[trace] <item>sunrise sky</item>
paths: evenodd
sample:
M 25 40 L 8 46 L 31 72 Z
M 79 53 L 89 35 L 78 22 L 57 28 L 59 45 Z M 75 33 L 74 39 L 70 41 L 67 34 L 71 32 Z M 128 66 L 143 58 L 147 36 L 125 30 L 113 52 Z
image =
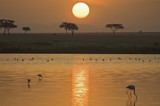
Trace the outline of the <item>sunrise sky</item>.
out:
M 1 0 L 0 5 L 0 19 L 12 19 L 16 21 L 15 25 L 19 25 L 17 29 L 11 30 L 13 32 L 24 32 L 21 30 L 23 26 L 30 26 L 31 28 L 31 32 L 49 32 L 47 33 L 56 32 L 64 32 L 64 30 L 58 27 L 61 22 L 72 22 L 76 23 L 79 27 L 79 32 L 102 32 L 111 31 L 106 29 L 105 28 L 105 24 L 115 23 L 119 24 L 123 24 L 125 28 L 123 31 L 127 32 L 130 31 L 138 31 L 140 30 L 149 32 L 153 31 L 159 32 L 160 30 L 160 0 Z M 80 19 L 75 17 L 72 13 L 72 6 L 78 2 L 83 2 L 87 4 L 90 8 L 90 13 L 87 18 Z

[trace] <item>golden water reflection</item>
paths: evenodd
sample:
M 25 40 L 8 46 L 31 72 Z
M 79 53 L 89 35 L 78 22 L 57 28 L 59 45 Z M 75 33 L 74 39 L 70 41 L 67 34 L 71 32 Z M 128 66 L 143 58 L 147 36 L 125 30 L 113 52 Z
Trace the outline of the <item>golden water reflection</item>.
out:
M 88 101 L 89 87 L 89 74 L 87 69 L 83 67 L 78 67 L 74 68 L 74 69 L 72 73 L 72 106 L 86 106 L 88 105 Z
M 127 102 L 126 106 L 136 106 L 137 99 L 129 98 Z

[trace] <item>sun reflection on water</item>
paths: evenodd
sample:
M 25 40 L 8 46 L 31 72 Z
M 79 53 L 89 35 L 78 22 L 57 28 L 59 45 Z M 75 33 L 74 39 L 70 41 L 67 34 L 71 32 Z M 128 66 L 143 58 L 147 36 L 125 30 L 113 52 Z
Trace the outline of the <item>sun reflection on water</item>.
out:
M 82 67 L 78 67 L 74 68 L 74 69 L 72 73 L 72 106 L 86 106 L 88 105 L 88 101 L 89 87 L 89 77 L 88 70 L 86 68 Z

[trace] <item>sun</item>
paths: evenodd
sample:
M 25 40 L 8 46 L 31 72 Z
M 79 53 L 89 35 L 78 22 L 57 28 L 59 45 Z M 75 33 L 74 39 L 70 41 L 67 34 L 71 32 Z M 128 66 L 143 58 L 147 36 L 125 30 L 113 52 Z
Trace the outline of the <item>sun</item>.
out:
M 75 4 L 72 9 L 72 12 L 75 17 L 80 18 L 84 18 L 88 16 L 90 11 L 88 5 L 84 3 L 80 2 L 80 3 Z

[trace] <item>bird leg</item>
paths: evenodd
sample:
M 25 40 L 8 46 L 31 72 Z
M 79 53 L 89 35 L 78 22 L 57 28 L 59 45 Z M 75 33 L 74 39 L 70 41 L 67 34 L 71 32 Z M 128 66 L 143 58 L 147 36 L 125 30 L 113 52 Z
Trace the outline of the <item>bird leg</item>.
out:
M 132 97 L 133 96 L 133 92 L 132 91 L 134 90 L 130 90 L 130 97 Z
M 30 88 L 30 84 L 28 82 L 28 88 Z
M 128 93 L 129 91 L 127 88 L 126 93 L 128 96 L 130 100 L 130 94 Z

